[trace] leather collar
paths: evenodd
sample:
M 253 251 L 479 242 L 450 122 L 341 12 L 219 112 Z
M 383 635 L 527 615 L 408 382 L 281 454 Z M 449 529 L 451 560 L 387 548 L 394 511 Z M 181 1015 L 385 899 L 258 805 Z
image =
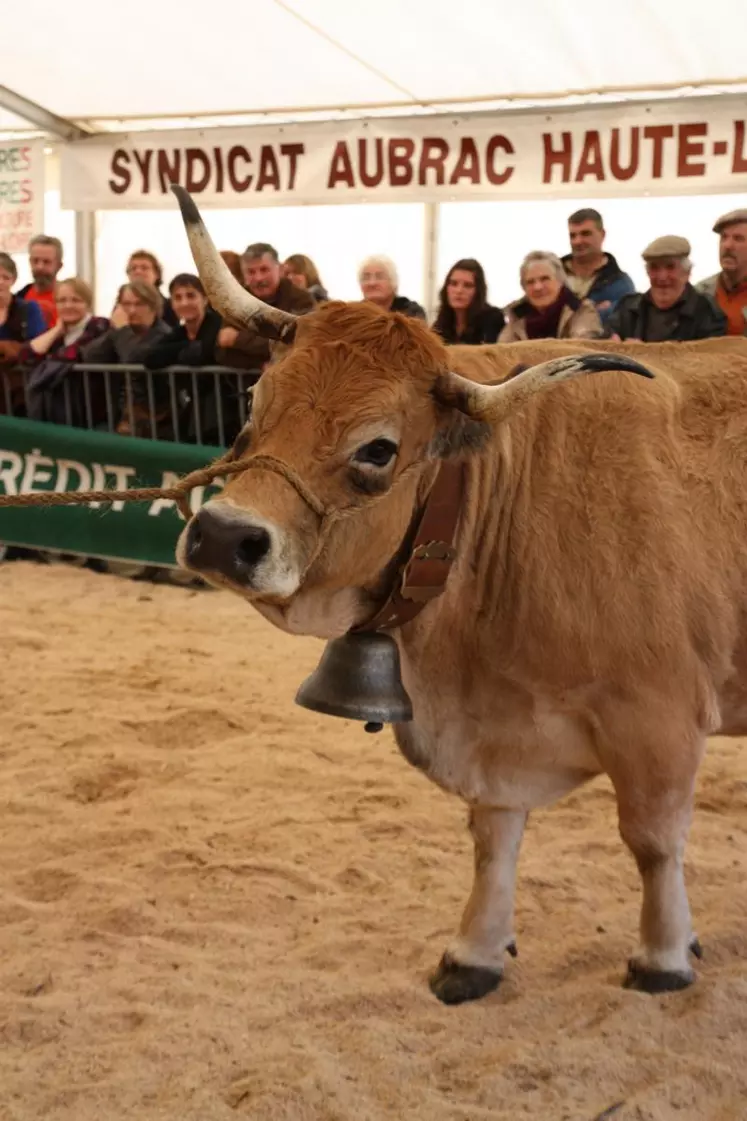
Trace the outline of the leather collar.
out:
M 368 621 L 355 627 L 353 631 L 391 630 L 409 622 L 416 617 L 429 602 L 443 593 L 453 563 L 457 555 L 455 545 L 456 531 L 462 508 L 465 486 L 465 469 L 463 463 L 443 461 L 423 507 L 412 541 L 406 550 L 404 558 L 397 566 L 391 590 L 385 602 Z

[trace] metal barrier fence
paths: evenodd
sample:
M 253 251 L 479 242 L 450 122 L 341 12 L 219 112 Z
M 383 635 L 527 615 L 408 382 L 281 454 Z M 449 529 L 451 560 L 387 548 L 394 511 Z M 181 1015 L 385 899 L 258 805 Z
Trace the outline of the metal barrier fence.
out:
M 242 371 L 219 366 L 194 367 L 174 366 L 152 371 L 139 364 L 60 364 L 47 383 L 33 379 L 34 368 L 1 369 L 0 413 L 67 425 L 159 440 L 227 447 L 231 445 L 246 421 L 249 409 L 249 391 L 259 378 L 261 371 Z

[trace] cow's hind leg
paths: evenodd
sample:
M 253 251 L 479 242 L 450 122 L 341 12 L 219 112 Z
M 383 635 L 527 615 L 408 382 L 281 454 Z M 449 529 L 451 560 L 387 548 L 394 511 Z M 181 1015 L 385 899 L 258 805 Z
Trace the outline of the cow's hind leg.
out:
M 474 879 L 471 894 L 462 917 L 458 936 L 445 952 L 437 969 L 430 979 L 431 990 L 443 1003 L 456 1004 L 480 998 L 496 988 L 502 977 L 505 952 L 516 953 L 513 929 L 513 915 L 516 867 L 526 819 L 526 813 L 477 806 L 471 809 L 469 823 L 474 842 Z
M 640 918 L 640 948 L 629 963 L 625 987 L 656 993 L 683 989 L 693 983 L 695 976 L 688 953 L 700 956 L 700 946 L 693 933 L 684 876 L 684 854 L 692 812 L 695 777 L 705 742 L 692 734 L 690 742 L 659 744 L 648 751 L 640 747 L 625 759 L 618 757 L 618 767 L 610 769 L 617 796 L 620 833 L 635 858 L 642 880 L 643 897 Z

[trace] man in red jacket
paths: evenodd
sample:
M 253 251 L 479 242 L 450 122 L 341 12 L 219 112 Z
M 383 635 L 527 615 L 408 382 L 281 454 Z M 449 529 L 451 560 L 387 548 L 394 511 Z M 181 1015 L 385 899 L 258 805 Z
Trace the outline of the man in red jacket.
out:
M 29 244 L 29 263 L 34 281 L 20 290 L 17 295 L 23 299 L 35 301 L 41 307 L 48 329 L 57 323 L 56 292 L 56 279 L 63 262 L 62 243 L 58 238 L 40 233 L 32 238 Z
M 720 217 L 713 226 L 713 231 L 719 234 L 719 252 L 721 272 L 708 277 L 696 285 L 697 290 L 713 298 L 726 316 L 728 323 L 727 334 L 736 336 L 747 335 L 747 209 L 743 208 L 728 213 Z

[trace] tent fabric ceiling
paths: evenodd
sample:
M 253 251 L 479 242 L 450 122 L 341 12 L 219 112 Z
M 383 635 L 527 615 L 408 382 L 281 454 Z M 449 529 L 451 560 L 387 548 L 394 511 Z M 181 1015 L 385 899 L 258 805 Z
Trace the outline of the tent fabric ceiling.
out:
M 624 4 L 587 6 L 572 0 L 382 0 L 368 6 L 353 0 L 214 0 L 206 7 L 191 8 L 180 0 L 132 0 L 124 7 L 103 8 L 99 0 L 71 0 L 66 6 L 44 0 L 35 10 L 33 35 L 28 34 L 28 9 L 11 4 L 2 17 L 6 42 L 25 45 L 4 53 L 2 84 L 63 117 L 117 130 L 126 119 L 172 118 L 175 124 L 226 113 L 361 109 L 378 106 L 462 105 L 502 98 L 552 98 L 565 94 L 657 89 L 747 82 L 747 0 L 712 0 L 704 10 L 702 0 L 625 0 Z M 0 127 L 19 127 L 0 117 Z

